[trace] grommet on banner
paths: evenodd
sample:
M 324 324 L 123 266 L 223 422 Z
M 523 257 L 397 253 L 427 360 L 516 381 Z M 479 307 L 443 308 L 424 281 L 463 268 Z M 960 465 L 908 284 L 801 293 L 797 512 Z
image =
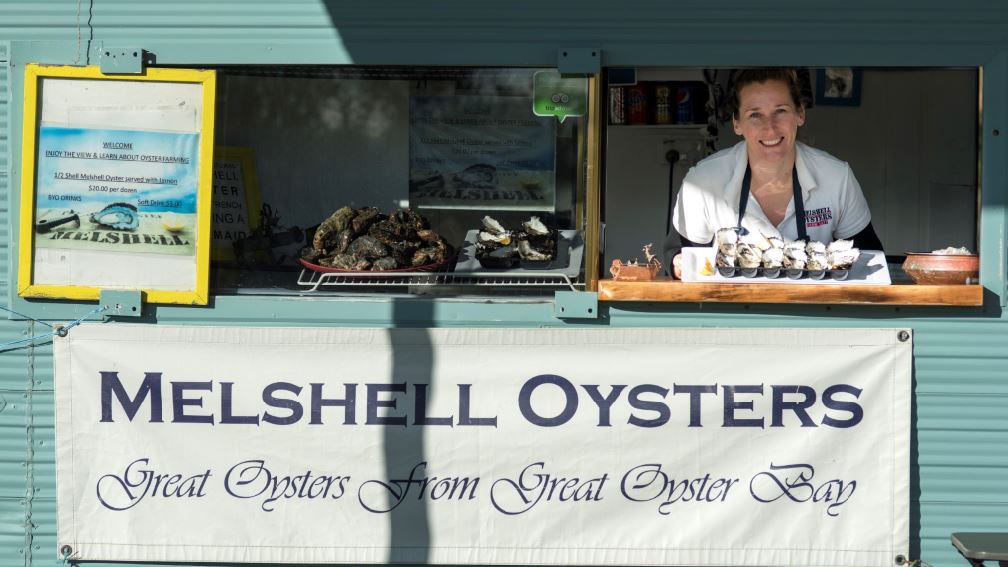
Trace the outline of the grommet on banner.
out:
M 61 556 L 64 564 L 70 564 L 70 556 L 72 555 L 73 549 L 70 545 L 63 545 L 60 549 Z
M 910 334 L 909 332 L 905 330 L 901 330 L 900 332 L 899 330 L 897 337 L 900 342 L 905 342 L 910 339 Z M 901 557 L 903 556 L 899 556 L 897 557 Z
M 932 565 L 920 559 L 912 560 L 905 557 L 904 555 L 900 554 L 895 557 L 895 564 L 897 565 L 911 567 L 933 567 Z

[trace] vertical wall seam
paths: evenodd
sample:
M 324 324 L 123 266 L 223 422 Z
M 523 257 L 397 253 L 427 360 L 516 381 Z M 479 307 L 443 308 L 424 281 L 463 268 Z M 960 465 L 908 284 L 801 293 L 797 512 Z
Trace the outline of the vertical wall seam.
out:
M 27 440 L 26 455 L 26 467 L 24 513 L 24 531 L 25 537 L 23 558 L 26 567 L 30 567 L 33 563 L 33 547 L 34 527 L 32 519 L 33 498 L 35 493 L 34 472 L 35 453 L 34 446 L 35 440 L 33 395 L 34 389 L 34 377 L 35 347 L 32 342 L 27 349 L 27 376 L 25 409 L 26 415 L 26 436 Z M 35 324 L 33 320 L 26 321 L 29 336 L 34 336 Z

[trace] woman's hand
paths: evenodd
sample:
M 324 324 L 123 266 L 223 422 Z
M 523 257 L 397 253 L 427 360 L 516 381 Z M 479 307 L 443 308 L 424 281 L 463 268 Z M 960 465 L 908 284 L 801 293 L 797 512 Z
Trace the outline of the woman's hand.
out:
M 673 275 L 675 279 L 681 279 L 681 275 L 682 253 L 674 255 L 672 262 L 672 269 Z

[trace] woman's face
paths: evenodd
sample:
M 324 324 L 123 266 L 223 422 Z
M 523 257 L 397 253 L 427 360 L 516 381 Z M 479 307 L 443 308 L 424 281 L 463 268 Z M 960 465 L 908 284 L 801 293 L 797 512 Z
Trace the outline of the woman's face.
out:
M 771 80 L 761 83 L 751 83 L 744 86 L 739 94 L 739 117 L 733 120 L 734 132 L 745 139 L 750 161 L 767 164 L 793 158 L 795 154 L 795 143 L 798 127 L 804 124 L 805 113 L 803 108 L 796 108 L 786 83 L 776 80 Z

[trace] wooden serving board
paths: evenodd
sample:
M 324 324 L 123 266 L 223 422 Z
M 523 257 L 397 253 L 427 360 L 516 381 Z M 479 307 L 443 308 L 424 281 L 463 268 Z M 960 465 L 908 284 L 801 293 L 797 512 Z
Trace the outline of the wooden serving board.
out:
M 608 279 L 599 281 L 598 293 L 600 301 L 708 302 L 829 304 L 967 306 L 981 306 L 983 302 L 983 287 L 979 285 L 843 285 L 815 286 L 795 284 L 778 284 L 774 285 L 756 284 L 691 283 L 667 278 L 646 282 L 627 282 Z

